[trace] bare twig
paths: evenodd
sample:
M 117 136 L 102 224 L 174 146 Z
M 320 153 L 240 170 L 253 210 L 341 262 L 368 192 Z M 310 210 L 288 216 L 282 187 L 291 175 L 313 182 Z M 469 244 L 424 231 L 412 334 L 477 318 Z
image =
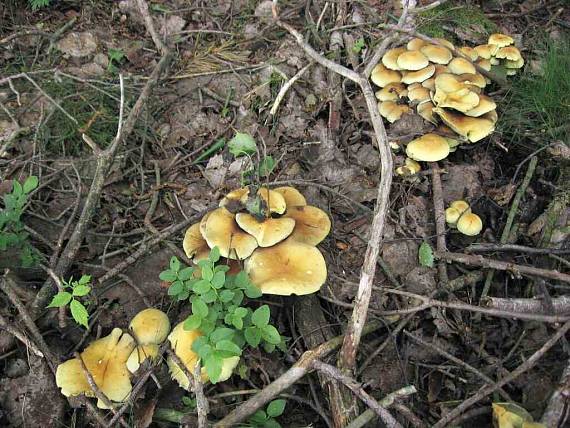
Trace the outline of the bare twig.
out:
M 570 321 L 567 321 L 562 327 L 558 329 L 554 335 L 539 349 L 508 375 L 503 378 L 494 384 L 484 387 L 471 397 L 466 400 L 449 412 L 436 423 L 432 428 L 444 428 L 452 420 L 463 413 L 468 408 L 512 381 L 525 372 L 535 366 L 548 350 L 554 346 L 570 329 Z
M 208 428 L 208 420 L 209 404 L 207 399 L 204 393 L 202 380 L 201 377 L 201 365 L 199 363 L 195 365 L 193 373 L 192 372 L 193 377 L 194 391 L 196 398 L 196 404 L 198 416 L 198 428 Z
M 481 303 L 487 307 L 511 312 L 530 313 L 540 314 L 539 313 L 559 315 L 570 315 L 570 296 L 562 296 L 551 299 L 551 308 L 546 308 L 546 301 L 540 299 L 518 298 L 506 298 L 486 297 Z
M 137 0 L 138 9 L 142 15 L 144 20 L 145 26 L 151 37 L 154 43 L 160 54 L 164 56 L 168 51 L 163 41 L 159 36 L 155 29 L 154 24 L 152 18 L 149 13 L 147 1 L 143 0 Z
M 430 167 L 432 171 L 432 189 L 437 239 L 436 240 L 438 252 L 442 252 L 447 251 L 445 232 L 446 225 L 445 220 L 445 215 L 443 197 L 443 193 L 439 167 L 437 162 L 430 162 Z M 446 284 L 449 280 L 447 272 L 447 263 L 443 260 L 439 260 L 438 265 L 439 279 L 441 284 Z
M 473 244 L 466 248 L 465 247 L 465 252 L 469 253 L 486 252 L 518 252 L 532 254 L 570 254 L 570 248 L 539 248 L 513 244 L 498 244 L 483 243 L 479 244 Z
M 272 107 L 269 113 L 271 116 L 276 114 L 280 104 L 288 91 L 296 81 L 302 77 L 305 73 L 312 65 L 314 63 L 310 62 L 301 69 L 290 79 L 282 86 L 279 92 L 276 97 Z
M 40 349 L 36 346 L 34 342 L 27 338 L 25 334 L 15 327 L 7 320 L 0 314 L 0 328 L 4 330 L 15 337 L 19 340 L 37 356 L 43 358 L 44 356 Z
M 468 265 L 494 269 L 499 270 L 508 271 L 518 276 L 522 275 L 542 277 L 563 282 L 570 283 L 570 275 L 559 272 L 555 270 L 549 270 L 522 265 L 485 258 L 481 256 L 471 255 L 449 252 L 441 253 L 436 251 L 434 253 L 435 257 L 448 261 L 452 261 Z
M 558 386 L 552 394 L 548 402 L 546 410 L 544 412 L 540 422 L 547 427 L 560 427 L 565 426 L 568 416 L 568 406 L 570 403 L 570 361 L 569 359 L 567 365 L 563 372 Z

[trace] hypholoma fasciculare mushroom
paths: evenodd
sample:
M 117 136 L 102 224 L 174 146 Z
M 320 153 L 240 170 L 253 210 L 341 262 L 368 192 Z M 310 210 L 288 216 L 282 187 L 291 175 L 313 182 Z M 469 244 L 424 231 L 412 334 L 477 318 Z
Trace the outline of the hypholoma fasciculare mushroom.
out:
M 167 315 L 163 312 L 154 308 L 148 308 L 138 313 L 131 321 L 129 325 L 129 331 L 135 339 L 137 345 L 127 360 L 127 367 L 131 373 L 135 373 L 143 362 L 148 359 L 153 361 L 158 355 L 160 344 L 165 340 L 170 331 L 170 322 Z
M 468 202 L 461 200 L 457 200 L 452 202 L 445 212 L 446 221 L 450 227 L 456 227 L 459 232 L 468 236 L 474 236 L 480 233 L 483 227 L 481 218 L 472 212 Z

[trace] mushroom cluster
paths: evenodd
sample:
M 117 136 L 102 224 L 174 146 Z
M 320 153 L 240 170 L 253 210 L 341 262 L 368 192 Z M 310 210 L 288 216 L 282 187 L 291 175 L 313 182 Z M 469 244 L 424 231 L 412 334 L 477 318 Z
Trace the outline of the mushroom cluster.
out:
M 468 203 L 462 200 L 456 200 L 451 203 L 449 207 L 445 211 L 445 218 L 447 223 L 450 227 L 455 228 L 461 233 L 468 236 L 474 236 L 479 234 L 483 227 L 481 218 L 476 214 L 472 213 L 471 209 Z
M 475 59 L 477 64 L 488 71 L 494 66 L 500 65 L 504 68 L 507 75 L 515 75 L 524 65 L 524 60 L 518 48 L 514 47 L 514 39 L 508 35 L 497 33 L 490 36 L 487 44 L 477 46 L 473 49 L 476 55 Z
M 303 195 L 294 187 L 280 187 L 273 189 L 262 187 L 249 186 L 231 191 L 221 201 L 218 208 L 206 214 L 199 223 L 193 225 L 186 231 L 183 246 L 186 255 L 195 262 L 207 257 L 210 249 L 217 246 L 221 255 L 229 260 L 242 260 L 252 283 L 265 294 L 288 295 L 294 294 L 299 295 L 309 294 L 319 290 L 326 280 L 327 270 L 324 258 L 316 246 L 328 235 L 331 225 L 328 215 L 321 209 L 308 205 Z

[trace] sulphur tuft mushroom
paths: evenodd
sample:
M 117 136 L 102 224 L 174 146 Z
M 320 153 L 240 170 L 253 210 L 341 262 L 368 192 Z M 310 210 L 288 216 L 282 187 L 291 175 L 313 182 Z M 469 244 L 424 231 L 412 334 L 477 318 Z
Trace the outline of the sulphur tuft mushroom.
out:
M 308 206 L 301 206 L 291 207 L 286 211 L 285 218 L 294 219 L 295 227 L 289 239 L 315 246 L 319 244 L 326 237 L 330 231 L 331 226 L 331 222 L 327 214 L 322 210 L 316 207 L 307 205 Z
M 436 134 L 428 133 L 408 143 L 406 150 L 407 156 L 417 161 L 435 162 L 444 159 L 449 155 L 450 151 L 449 145 L 444 138 Z
M 255 238 L 260 247 L 269 247 L 274 245 L 288 237 L 292 232 L 295 227 L 295 219 L 283 217 L 277 218 L 265 218 L 261 220 L 248 213 L 236 213 L 236 221 L 240 228 Z
M 325 261 L 320 251 L 314 246 L 289 238 L 272 247 L 256 249 L 250 258 L 245 261 L 245 270 L 253 284 L 265 294 L 288 295 L 303 295 L 313 293 L 319 290 L 326 280 L 327 270 Z
M 397 167 L 395 171 L 397 175 L 403 176 L 405 177 L 414 175 L 421 171 L 421 167 L 419 163 L 414 160 L 410 158 L 406 158 L 405 161 L 404 165 Z
M 466 212 L 461 215 L 456 224 L 457 230 L 461 233 L 468 236 L 473 236 L 478 235 L 481 231 L 483 226 L 481 218 L 477 215 L 471 212 Z
M 407 96 L 407 90 L 405 85 L 401 83 L 390 83 L 383 88 L 379 90 L 375 93 L 376 97 L 379 101 L 396 101 L 402 98 Z
M 420 51 L 407 51 L 398 56 L 397 61 L 397 65 L 402 70 L 416 71 L 424 68 L 429 65 L 429 61 L 427 57 Z
M 420 48 L 420 52 L 426 56 L 430 62 L 437 64 L 441 64 L 446 65 L 451 61 L 453 57 L 451 51 L 447 48 L 443 46 L 435 45 L 428 44 Z
M 377 64 L 372 71 L 370 78 L 374 84 L 382 88 L 391 83 L 397 83 L 401 81 L 402 74 L 398 71 L 387 69 L 383 64 Z
M 391 101 L 386 101 L 378 103 L 379 111 L 380 115 L 388 120 L 388 122 L 393 123 L 401 118 L 401 116 L 410 111 L 410 107 L 404 104 L 399 104 L 395 102 Z
M 127 361 L 127 367 L 131 373 L 135 373 L 146 359 L 154 360 L 158 356 L 159 346 L 166 338 L 170 331 L 170 321 L 165 313 L 155 308 L 149 308 L 139 312 L 131 321 L 129 325 L 129 330 L 136 341 L 137 345 L 130 355 Z
M 383 56 L 382 59 L 382 64 L 386 67 L 392 70 L 401 70 L 397 63 L 397 59 L 402 53 L 406 52 L 406 48 L 400 47 L 398 48 L 389 49 Z
M 98 388 L 111 402 L 120 403 L 125 401 L 130 395 L 132 388 L 130 377 L 126 364 L 128 358 L 135 346 L 135 342 L 133 338 L 118 328 L 114 328 L 110 334 L 91 343 L 80 355 L 87 370 L 91 375 Z M 84 372 L 79 359 L 73 358 L 59 365 L 56 371 L 56 383 L 64 396 L 68 397 L 84 394 L 89 397 L 94 397 L 95 393 L 92 389 Z M 102 400 L 98 400 L 97 407 L 104 409 L 108 408 Z
M 208 258 L 209 253 L 210 249 L 206 241 L 203 237 L 200 228 L 200 223 L 196 223 L 188 228 L 185 234 L 183 241 L 183 248 L 185 253 L 188 258 L 197 261 Z
M 302 206 L 307 205 L 305 197 L 296 189 L 294 187 L 287 186 L 279 187 L 272 190 L 282 195 L 285 201 L 287 207 L 298 206 Z
M 484 115 L 480 117 L 472 117 L 466 116 L 460 113 L 454 112 L 451 110 L 437 107 L 433 110 L 442 120 L 449 127 L 458 134 L 463 137 L 468 141 L 473 142 L 479 141 L 492 133 L 495 128 L 495 122 Z
M 488 44 L 495 45 L 501 48 L 501 47 L 505 47 L 514 44 L 514 39 L 510 36 L 500 33 L 495 33 L 490 35 L 488 40 Z

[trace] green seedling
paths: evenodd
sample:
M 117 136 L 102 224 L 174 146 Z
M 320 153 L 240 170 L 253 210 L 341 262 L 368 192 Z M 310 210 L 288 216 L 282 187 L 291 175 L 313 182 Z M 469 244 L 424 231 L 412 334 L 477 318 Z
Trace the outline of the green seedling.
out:
M 254 310 L 243 305 L 245 298 L 254 299 L 261 297 L 261 291 L 251 283 L 246 273 L 242 271 L 235 275 L 228 275 L 229 266 L 220 263 L 220 251 L 215 247 L 211 250 L 208 259 L 197 261 L 198 268 L 183 265 L 176 256 L 171 258 L 169 268 L 160 274 L 160 280 L 170 283 L 168 294 L 176 301 L 186 301 L 191 304 L 192 312 L 184 322 L 184 330 L 199 330 L 203 335 L 194 341 L 192 348 L 199 356 L 202 365 L 213 383 L 217 382 L 221 374 L 223 359 L 241 355 L 246 345 L 256 348 L 262 346 L 266 352 L 273 352 L 277 346 L 283 346 L 284 341 L 278 331 L 270 322 L 270 309 L 268 305 L 263 305 Z
M 222 138 L 221 138 L 208 148 L 191 163 L 195 164 L 200 162 L 210 157 L 219 150 L 224 148 L 226 144 L 226 140 Z
M 62 283 L 64 290 L 57 293 L 47 307 L 50 308 L 58 308 L 66 306 L 69 306 L 73 318 L 78 325 L 88 328 L 88 324 L 89 314 L 84 304 L 78 299 L 88 295 L 91 290 L 91 275 L 82 275 L 80 279 L 76 281 L 72 278 L 68 281 L 62 279 Z
M 108 53 L 108 58 L 109 62 L 108 64 L 107 71 L 111 73 L 116 73 L 118 69 L 118 67 L 125 56 L 124 52 L 120 49 L 109 48 Z
M 35 11 L 42 8 L 48 7 L 50 4 L 51 0 L 28 0 L 28 2 L 31 7 L 33 11 Z
M 4 207 L 0 212 L 0 252 L 4 252 L 8 250 L 17 250 L 20 255 L 20 260 L 23 267 L 29 267 L 35 264 L 37 260 L 37 254 L 35 250 L 29 242 L 29 236 L 21 219 L 30 194 L 38 185 L 38 178 L 35 176 L 29 176 L 23 184 L 15 180 L 11 192 L 2 197 Z
M 286 401 L 282 399 L 278 399 L 269 403 L 265 410 L 259 410 L 254 413 L 248 420 L 247 426 L 254 428 L 282 428 L 278 421 L 274 418 L 276 418 L 282 415 L 286 406 Z
M 364 39 L 365 38 L 360 38 L 356 40 L 352 47 L 352 51 L 357 54 L 361 52 L 362 50 L 366 45 Z

